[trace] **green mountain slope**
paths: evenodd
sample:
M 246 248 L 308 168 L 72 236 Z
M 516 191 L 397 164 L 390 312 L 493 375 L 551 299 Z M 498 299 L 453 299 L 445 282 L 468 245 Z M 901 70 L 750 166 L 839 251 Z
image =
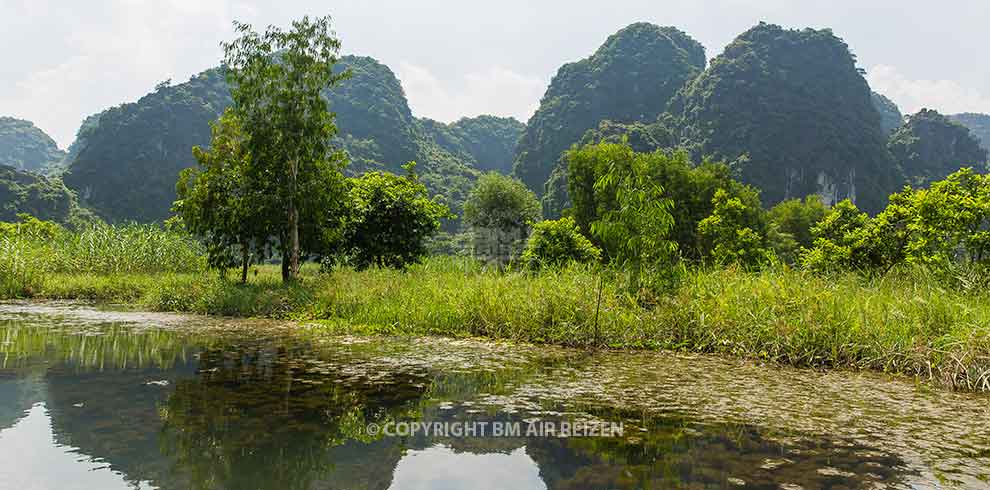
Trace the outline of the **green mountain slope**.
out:
M 880 115 L 872 103 L 870 89 L 846 44 L 829 30 L 787 30 L 775 25 L 762 23 L 736 38 L 702 75 L 688 85 L 672 106 L 684 145 L 701 155 L 710 155 L 735 163 L 744 182 L 760 188 L 764 202 L 770 204 L 818 192 L 828 204 L 850 197 L 863 209 L 875 212 L 884 206 L 888 192 L 896 188 L 896 179 L 886 146 Z
M 666 110 L 668 102 L 685 82 L 695 77 L 705 66 L 705 52 L 703 46 L 676 28 L 637 22 L 613 34 L 591 57 L 563 65 L 552 80 L 534 116 L 529 120 L 517 148 L 512 172 L 538 194 L 544 193 L 544 185 L 562 153 L 581 138 L 586 131 L 596 127 L 603 119 L 623 122 L 652 121 Z
M 29 121 L 22 120 L 9 117 L 0 117 L 0 164 L 23 170 L 40 173 L 45 173 L 58 166 L 65 157 L 65 152 L 59 150 L 54 140 L 48 135 Z
M 934 181 L 941 180 L 963 167 L 971 166 L 986 172 L 986 164 L 988 160 L 987 150 L 980 147 L 978 140 L 971 135 L 968 128 L 932 110 L 924 109 L 909 118 L 908 122 L 892 135 L 888 146 L 908 183 L 914 186 L 925 186 Z
M 44 220 L 50 220 L 62 223 L 67 223 L 78 217 L 87 217 L 89 213 L 80 209 L 73 193 L 67 189 L 57 177 L 50 177 L 28 172 L 6 165 L 0 165 L 0 221 L 11 222 L 16 221 L 18 213 L 26 213 Z
M 888 98 L 876 92 L 871 92 L 871 99 L 874 106 L 880 114 L 881 118 L 881 127 L 885 134 L 890 134 L 899 128 L 904 124 L 903 116 L 900 110 L 896 104 Z
M 450 153 L 466 161 L 470 161 L 474 167 L 482 171 L 494 171 L 504 174 L 510 173 L 512 169 L 512 160 L 516 145 L 526 125 L 513 118 L 484 115 L 471 118 L 463 118 L 453 123 L 448 124 L 424 118 L 419 122 L 432 140 Z
M 166 218 L 175 196 L 174 187 L 179 171 L 194 164 L 191 147 L 209 144 L 209 125 L 231 102 L 228 87 L 220 69 L 210 69 L 194 77 L 188 82 L 172 86 L 161 86 L 138 101 L 110 109 L 87 120 L 79 134 L 79 145 L 64 177 L 66 185 L 77 191 L 82 201 L 103 217 L 112 221 L 157 221 Z M 351 157 L 350 174 L 379 169 L 402 173 L 401 165 L 411 160 L 419 162 L 418 170 L 432 192 L 443 195 L 456 211 L 479 173 L 472 163 L 505 157 L 503 138 L 512 138 L 511 123 L 490 125 L 499 134 L 491 136 L 484 135 L 485 124 L 451 124 L 467 154 L 457 155 L 433 139 L 433 135 L 411 112 L 399 81 L 388 67 L 368 57 L 344 56 L 339 65 L 340 70 L 350 69 L 351 77 L 328 93 L 331 111 L 336 113 L 339 130 L 337 142 Z M 491 150 L 486 147 L 489 142 L 495 145 Z M 473 147 L 476 141 L 482 148 Z
M 964 125 L 968 128 L 973 136 L 977 138 L 981 145 L 985 149 L 990 150 L 990 115 L 977 113 L 963 113 L 947 116 L 952 120 Z

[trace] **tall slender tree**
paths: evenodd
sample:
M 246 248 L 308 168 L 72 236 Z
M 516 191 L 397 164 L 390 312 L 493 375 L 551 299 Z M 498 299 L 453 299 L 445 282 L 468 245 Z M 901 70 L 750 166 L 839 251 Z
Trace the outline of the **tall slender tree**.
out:
M 262 33 L 256 33 L 249 24 L 235 22 L 235 29 L 241 36 L 231 42 L 222 44 L 225 54 L 224 60 L 236 113 L 245 132 L 245 147 L 250 157 L 246 170 L 248 180 L 260 187 L 271 198 L 254 219 L 268 220 L 277 239 L 283 262 L 283 281 L 291 281 L 298 274 L 301 255 L 306 252 L 316 252 L 323 241 L 322 237 L 342 207 L 344 181 L 342 170 L 346 162 L 344 154 L 331 146 L 331 139 L 337 132 L 334 117 L 320 93 L 341 81 L 347 74 L 334 72 L 341 43 L 331 28 L 331 18 L 326 16 L 292 22 L 289 31 L 271 25 Z

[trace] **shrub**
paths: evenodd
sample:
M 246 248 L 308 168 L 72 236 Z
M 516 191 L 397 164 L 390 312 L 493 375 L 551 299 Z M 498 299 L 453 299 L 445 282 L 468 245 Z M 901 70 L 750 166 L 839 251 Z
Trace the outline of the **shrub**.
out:
M 559 267 L 570 262 L 585 263 L 599 260 L 602 252 L 581 234 L 573 218 L 568 217 L 557 220 L 547 220 L 535 224 L 522 256 L 522 262 L 531 269 L 537 269 L 545 267 Z

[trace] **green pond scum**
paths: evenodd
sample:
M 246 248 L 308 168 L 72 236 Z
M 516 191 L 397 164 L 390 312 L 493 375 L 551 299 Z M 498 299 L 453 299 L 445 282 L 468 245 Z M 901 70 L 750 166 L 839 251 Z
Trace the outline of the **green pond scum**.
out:
M 420 336 L 357 336 L 328 332 L 326 328 L 286 321 L 229 319 L 100 309 L 72 304 L 7 303 L 0 306 L 0 478 L 5 488 L 101 488 L 210 489 L 493 488 L 520 489 L 693 488 L 828 489 L 867 488 L 990 488 L 990 399 L 984 394 L 944 391 L 904 378 L 861 371 L 796 369 L 737 359 L 668 352 L 598 351 L 512 342 Z M 565 434 L 411 432 L 395 433 L 395 427 L 532 426 L 621 427 L 621 431 Z

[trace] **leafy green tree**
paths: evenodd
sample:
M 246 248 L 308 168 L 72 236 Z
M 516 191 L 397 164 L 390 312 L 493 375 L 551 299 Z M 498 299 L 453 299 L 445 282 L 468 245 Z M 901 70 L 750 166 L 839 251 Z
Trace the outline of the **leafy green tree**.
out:
M 678 260 L 677 243 L 669 239 L 675 221 L 671 213 L 673 202 L 664 195 L 664 190 L 651 173 L 654 154 L 637 154 L 626 144 L 602 143 L 572 150 L 569 155 L 575 172 L 585 172 L 597 176 L 590 188 L 571 193 L 575 196 L 574 218 L 577 223 L 585 222 L 590 235 L 602 246 L 607 258 L 615 264 L 627 268 L 631 274 L 630 289 L 641 289 L 643 276 L 648 274 L 653 286 L 662 287 L 672 281 Z M 574 179 L 577 185 L 588 184 L 588 179 Z
M 870 217 L 862 212 L 849 200 L 843 200 L 831 208 L 825 215 L 812 229 L 813 247 L 801 254 L 801 264 L 810 270 L 822 271 L 848 269 L 863 269 L 869 267 L 868 249 Z
M 594 262 L 601 258 L 601 251 L 596 247 L 584 236 L 580 232 L 573 218 L 567 217 L 556 220 L 546 220 L 535 224 L 522 256 L 522 262 L 532 269 L 539 269 L 545 267 L 559 267 L 571 262 L 582 263 Z
M 757 267 L 767 264 L 773 255 L 768 247 L 766 236 L 759 231 L 766 228 L 764 212 L 760 207 L 747 206 L 737 197 L 730 197 L 725 190 L 719 189 L 713 198 L 713 213 L 698 223 L 698 230 L 704 249 L 704 256 L 710 259 L 712 263 L 720 265 L 737 264 L 749 267 Z
M 540 205 L 534 193 L 518 180 L 492 172 L 481 176 L 464 205 L 464 222 L 471 227 L 475 235 L 475 248 L 476 254 L 504 263 L 519 252 L 528 234 L 531 223 L 540 219 L 541 213 Z
M 228 268 L 237 264 L 241 265 L 241 283 L 246 282 L 248 269 L 252 256 L 263 256 L 269 245 L 270 231 L 265 225 L 268 221 L 258 216 L 259 211 L 270 207 L 269 199 L 249 177 L 250 156 L 244 147 L 245 135 L 240 122 L 230 108 L 211 126 L 212 138 L 209 148 L 193 147 L 193 153 L 199 166 L 183 170 L 176 185 L 177 199 L 172 207 L 183 226 L 192 233 L 203 238 L 206 244 L 208 265 L 224 275 Z
M 624 139 L 619 143 L 607 143 L 576 148 L 565 155 L 568 162 L 568 188 L 572 203 L 569 211 L 586 235 L 590 235 L 590 224 L 608 210 L 617 206 L 613 193 L 596 191 L 595 184 L 612 164 L 629 167 L 634 159 L 642 159 L 648 161 L 644 166 L 652 179 L 663 188 L 663 197 L 672 201 L 673 205 L 669 211 L 675 220 L 669 237 L 676 242 L 681 256 L 692 261 L 701 261 L 707 251 L 703 246 L 698 231 L 698 223 L 712 214 L 714 194 L 720 189 L 726 191 L 732 198 L 737 198 L 749 209 L 760 209 L 760 199 L 757 191 L 734 180 L 729 167 L 724 164 L 705 161 L 695 167 L 686 151 L 655 151 L 647 153 L 637 153 Z M 755 231 L 766 234 L 763 224 Z
M 235 23 L 235 28 L 241 37 L 223 45 L 235 112 L 242 122 L 246 137 L 244 144 L 251 159 L 246 172 L 252 183 L 263 184 L 272 205 L 261 209 L 279 240 L 279 247 L 283 257 L 283 280 L 288 281 L 296 277 L 304 249 L 319 251 L 327 222 L 336 221 L 343 182 L 342 169 L 346 163 L 343 153 L 334 150 L 330 141 L 336 133 L 334 117 L 321 93 L 344 79 L 347 74 L 334 71 L 340 44 L 331 29 L 329 17 L 305 18 L 295 21 L 288 32 L 271 25 L 263 34 L 255 33 L 249 24 Z
M 771 227 L 768 233 L 768 237 L 777 256 L 789 263 L 796 262 L 800 249 L 812 247 L 813 243 L 812 229 L 825 215 L 827 210 L 819 195 L 809 195 L 803 199 L 790 199 L 779 203 L 769 210 L 768 215 Z
M 401 268 L 420 261 L 427 252 L 427 239 L 440 230 L 440 220 L 451 216 L 449 209 L 435 198 L 431 199 L 425 186 L 420 182 L 415 173 L 415 162 L 406 165 L 408 174 L 402 177 L 382 172 L 369 172 L 360 177 L 349 179 L 350 187 L 349 193 L 351 210 L 345 224 L 343 234 L 343 251 L 355 266 L 361 269 L 371 266 Z
M 913 262 L 944 266 L 954 263 L 990 263 L 990 175 L 976 173 L 972 168 L 965 168 L 935 183 L 928 188 L 910 193 L 911 221 L 907 226 L 910 233 L 906 246 L 906 258 Z

